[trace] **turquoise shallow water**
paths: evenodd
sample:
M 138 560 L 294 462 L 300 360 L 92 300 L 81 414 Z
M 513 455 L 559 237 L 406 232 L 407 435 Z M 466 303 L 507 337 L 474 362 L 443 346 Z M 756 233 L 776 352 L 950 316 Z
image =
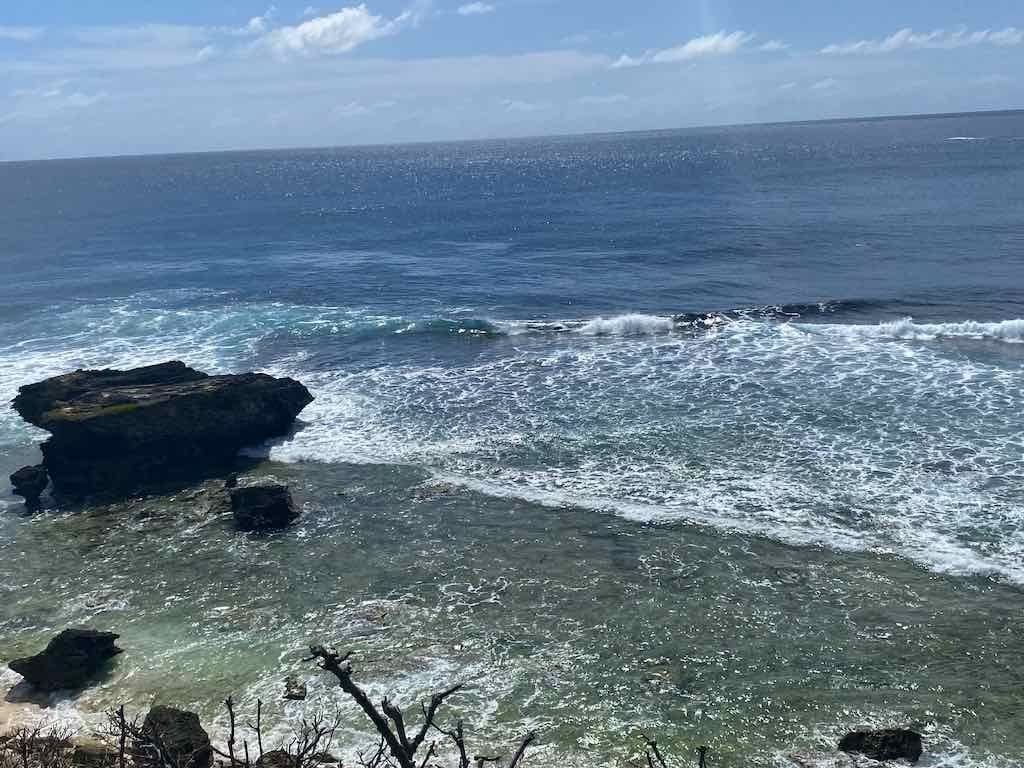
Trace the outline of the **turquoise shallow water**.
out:
M 639 524 L 573 507 L 547 507 L 426 484 L 429 478 L 414 470 L 380 466 L 321 466 L 301 464 L 266 468 L 293 483 L 304 511 L 300 524 L 288 533 L 267 537 L 239 536 L 224 517 L 209 516 L 206 499 L 195 491 L 92 511 L 5 521 L 22 527 L 17 545 L 5 540 L 0 556 L 13 575 L 0 611 L 11 653 L 29 652 L 57 626 L 83 623 L 115 628 L 127 649 L 106 684 L 79 697 L 76 709 L 93 712 L 122 701 L 142 710 L 152 699 L 190 705 L 223 727 L 219 701 L 229 693 L 250 704 L 262 696 L 278 734 L 304 711 L 341 705 L 346 716 L 342 744 L 362 746 L 368 739 L 361 717 L 327 680 L 301 661 L 307 643 L 321 639 L 355 651 L 360 678 L 377 694 L 389 692 L 408 704 L 455 680 L 470 684 L 458 701 L 480 740 L 502 746 L 513 734 L 535 726 L 544 736 L 535 764 L 616 765 L 638 747 L 641 732 L 656 732 L 662 745 L 678 755 L 707 742 L 721 765 L 785 765 L 780 755 L 830 749 L 844 729 L 862 724 L 914 724 L 927 732 L 931 751 L 966 765 L 1010 765 L 1021 751 L 1019 589 L 983 579 L 942 576 L 891 557 L 838 553 L 682 524 Z M 309 680 L 310 700 L 282 705 L 283 677 L 291 672 Z M 60 556 L 41 559 L 42 548 Z
M 284 674 L 300 671 L 303 644 L 316 638 L 356 649 L 367 685 L 410 701 L 456 678 L 471 682 L 462 705 L 487 743 L 536 724 L 544 734 L 536 765 L 619 765 L 649 728 L 678 754 L 706 741 L 725 765 L 784 765 L 783 753 L 830 748 L 845 727 L 918 724 L 928 735 L 931 766 L 1015 766 L 1024 757 L 1019 702 L 1022 645 L 1014 622 L 1024 602 L 1024 446 L 1020 426 L 1024 329 L 1021 114 L 753 128 L 447 145 L 0 165 L 0 397 L 11 398 L 19 385 L 81 366 L 133 366 L 177 357 L 210 372 L 260 370 L 299 377 L 317 395 L 291 437 L 248 452 L 294 482 L 305 513 L 298 527 L 273 538 L 247 538 L 208 512 L 201 488 L 112 508 L 60 508 L 26 518 L 13 496 L 0 495 L 0 658 L 26 653 L 67 623 L 92 623 L 122 632 L 127 649 L 107 684 L 51 711 L 72 718 L 122 700 L 142 708 L 154 697 L 195 707 L 213 721 L 222 696 L 265 697 L 282 733 L 304 708 L 277 702 Z M 0 415 L 0 471 L 35 461 L 40 434 L 5 410 Z M 333 705 L 335 692 L 309 672 L 313 707 Z M 344 744 L 362 743 L 348 709 Z

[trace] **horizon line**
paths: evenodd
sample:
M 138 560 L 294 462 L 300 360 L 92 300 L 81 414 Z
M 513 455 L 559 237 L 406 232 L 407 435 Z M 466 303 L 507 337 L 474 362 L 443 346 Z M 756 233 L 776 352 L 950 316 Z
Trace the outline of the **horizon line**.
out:
M 482 138 L 468 138 L 354 143 L 348 144 L 196 150 L 98 155 L 75 155 L 24 159 L 0 160 L 0 165 L 101 160 L 125 160 L 149 158 L 167 158 L 230 154 L 249 154 L 331 151 L 337 150 L 503 142 L 536 141 L 546 139 L 565 139 L 706 130 L 722 130 L 744 128 L 800 126 L 862 122 L 880 122 L 917 119 L 938 119 L 977 116 L 996 116 L 1024 114 L 1024 108 L 1004 108 L 1000 109 L 950 112 L 867 115 L 780 121 L 696 124 L 684 126 L 570 133 L 533 134 L 516 136 L 502 136 Z

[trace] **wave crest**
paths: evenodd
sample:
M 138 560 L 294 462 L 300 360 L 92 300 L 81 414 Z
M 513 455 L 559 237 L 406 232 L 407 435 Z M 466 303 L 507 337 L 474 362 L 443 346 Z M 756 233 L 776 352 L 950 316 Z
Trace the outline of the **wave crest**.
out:
M 644 336 L 670 333 L 676 327 L 672 318 L 660 316 L 631 313 L 608 318 L 600 317 L 594 318 L 578 328 L 577 332 L 583 335 L 596 336 Z
M 851 334 L 908 340 L 931 340 L 949 338 L 987 339 L 1012 343 L 1024 343 L 1024 319 L 1011 319 L 993 322 L 965 321 L 942 323 L 916 323 L 910 316 L 896 321 L 882 322 L 875 326 L 860 326 L 856 325 L 840 326 L 846 333 Z

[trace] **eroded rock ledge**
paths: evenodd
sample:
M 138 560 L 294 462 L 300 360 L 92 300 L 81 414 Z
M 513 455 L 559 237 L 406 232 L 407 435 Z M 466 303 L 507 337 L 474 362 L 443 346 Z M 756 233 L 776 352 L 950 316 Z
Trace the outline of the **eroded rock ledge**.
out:
M 175 361 L 129 370 L 81 370 L 21 387 L 12 407 L 27 421 L 52 434 L 42 447 L 44 463 L 56 493 L 74 497 L 121 494 L 162 488 L 227 471 L 240 449 L 288 432 L 298 414 L 313 398 L 304 385 L 295 380 L 254 373 L 211 376 Z

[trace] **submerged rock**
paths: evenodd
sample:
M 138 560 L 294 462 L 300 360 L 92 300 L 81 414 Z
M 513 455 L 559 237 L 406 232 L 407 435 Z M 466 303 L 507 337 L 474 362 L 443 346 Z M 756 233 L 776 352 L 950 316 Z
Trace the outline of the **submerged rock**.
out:
M 63 631 L 50 641 L 45 650 L 33 656 L 14 660 L 9 663 L 10 669 L 23 676 L 30 685 L 41 691 L 51 691 L 82 688 L 102 671 L 110 659 L 123 651 L 114 644 L 120 635 L 89 629 L 78 629 L 72 628 Z
M 294 675 L 289 675 L 285 681 L 285 688 L 284 699 L 298 701 L 305 700 L 307 696 L 307 686 Z
M 237 526 L 243 531 L 263 531 L 280 529 L 286 527 L 300 515 L 295 509 L 289 488 L 269 478 L 240 481 L 236 486 L 229 490 L 232 510 Z
M 9 476 L 15 494 L 23 497 L 27 506 L 32 507 L 37 507 L 39 498 L 49 484 L 49 477 L 43 465 L 23 467 Z
M 850 753 L 859 753 L 878 761 L 905 759 L 914 764 L 920 759 L 923 751 L 921 734 L 905 729 L 884 729 L 882 730 L 869 730 L 852 732 L 843 737 L 839 744 L 839 750 Z
M 209 736 L 201 726 L 199 718 L 195 713 L 166 706 L 157 705 L 151 708 L 143 723 L 143 736 L 154 745 L 179 768 L 210 768 L 213 760 L 213 752 Z
M 128 370 L 81 370 L 21 387 L 12 405 L 26 421 L 52 433 L 42 447 L 44 463 L 56 491 L 73 496 L 129 493 L 212 475 L 228 469 L 241 448 L 287 433 L 298 413 L 314 398 L 299 381 L 253 373 L 211 376 L 176 361 Z

